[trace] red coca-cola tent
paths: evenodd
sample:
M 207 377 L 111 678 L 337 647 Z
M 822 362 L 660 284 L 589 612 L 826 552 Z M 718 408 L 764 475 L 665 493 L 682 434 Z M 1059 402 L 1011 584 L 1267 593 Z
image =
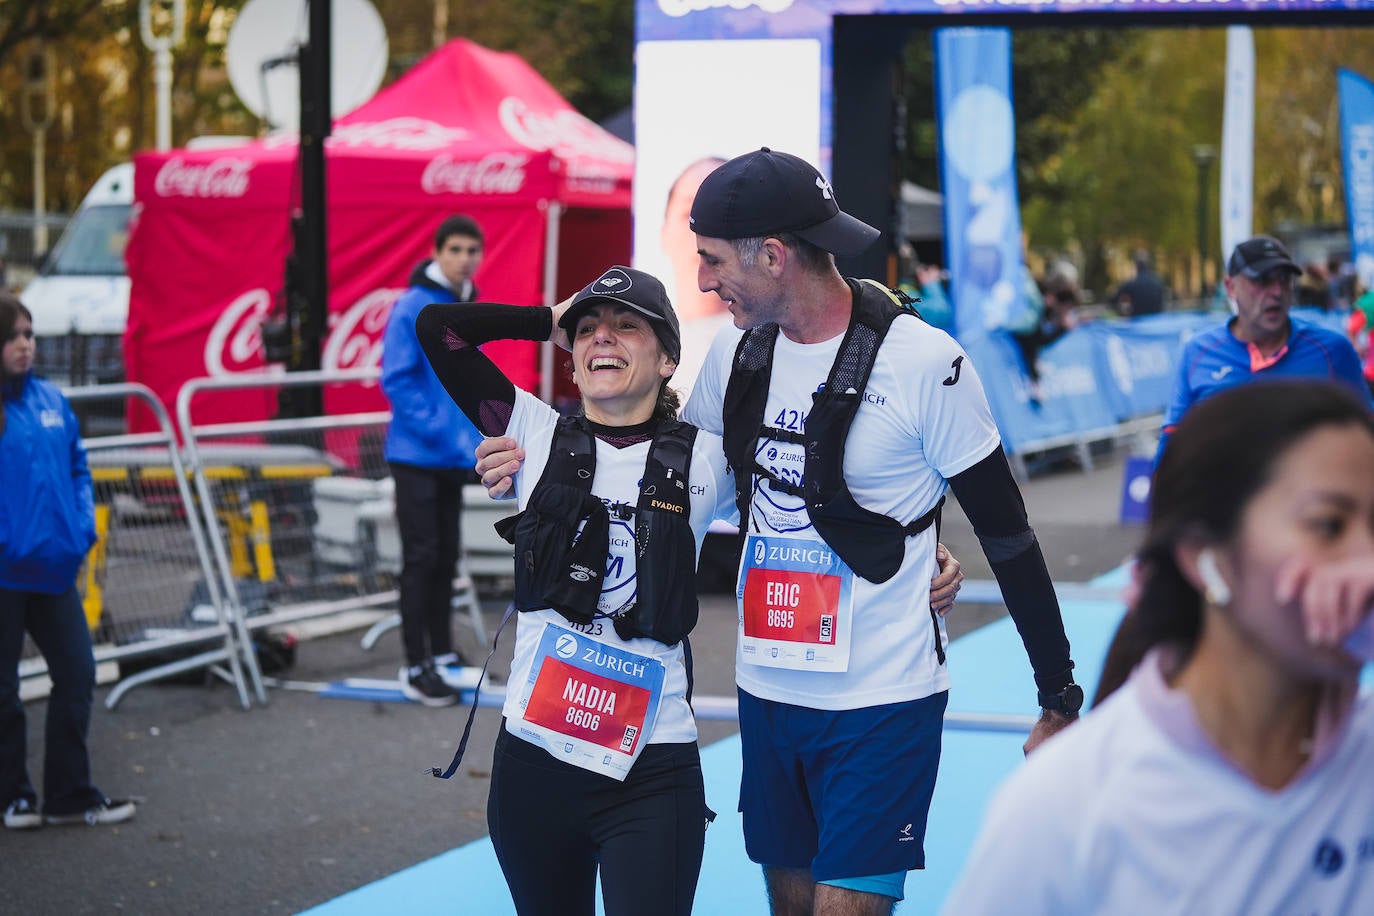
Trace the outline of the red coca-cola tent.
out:
M 634 149 L 579 114 L 524 59 L 459 40 L 449 42 L 361 107 L 336 122 L 327 149 L 329 333 L 321 358 L 324 369 L 378 366 L 386 317 L 415 265 L 432 249 L 434 229 L 446 216 L 463 212 L 479 220 L 486 237 L 486 256 L 476 278 L 484 300 L 550 305 L 591 281 L 607 263 L 628 263 L 631 249 L 630 194 Z M 132 290 L 124 345 L 127 377 L 147 385 L 170 407 L 185 380 L 263 370 L 265 364 L 259 331 L 262 321 L 282 300 L 285 261 L 290 249 L 290 215 L 299 200 L 296 136 L 272 136 L 242 146 L 140 153 L 135 159 L 135 216 L 127 253 Z M 234 393 L 197 400 L 197 416 L 207 421 L 261 420 L 276 413 L 275 398 Z M 519 386 L 549 393 L 540 376 L 537 344 L 499 341 L 485 348 Z M 327 411 L 385 409 L 380 390 L 326 390 Z M 133 419 L 136 428 L 148 425 L 147 416 Z

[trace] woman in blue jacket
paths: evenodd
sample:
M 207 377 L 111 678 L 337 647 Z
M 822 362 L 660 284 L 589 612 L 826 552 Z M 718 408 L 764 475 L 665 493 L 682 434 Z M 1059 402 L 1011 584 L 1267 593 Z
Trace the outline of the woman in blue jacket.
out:
M 74 584 L 85 555 L 95 540 L 92 484 L 75 414 L 58 388 L 31 375 L 34 347 L 31 313 L 11 293 L 0 291 L 0 337 L 3 371 L 0 375 L 0 800 L 6 829 L 31 829 L 47 824 L 119 823 L 135 815 L 132 801 L 110 799 L 92 784 L 86 740 L 92 711 L 95 665 L 89 629 Z M 18 668 L 26 631 L 43 654 L 53 686 L 47 705 L 42 815 L 27 770 L 26 724 Z

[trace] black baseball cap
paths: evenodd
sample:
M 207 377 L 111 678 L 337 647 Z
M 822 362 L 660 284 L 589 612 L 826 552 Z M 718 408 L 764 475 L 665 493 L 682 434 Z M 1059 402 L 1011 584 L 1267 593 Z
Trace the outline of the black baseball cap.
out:
M 792 233 L 824 250 L 840 256 L 855 256 L 869 247 L 880 236 L 880 231 L 840 210 L 831 186 L 816 168 L 797 156 L 764 148 L 731 159 L 709 174 L 698 189 L 691 211 L 691 227 L 696 234 L 713 238 L 728 239 L 764 237 L 784 232 Z
M 605 303 L 627 307 L 646 317 L 667 354 L 675 361 L 679 361 L 681 348 L 679 320 L 661 282 L 651 275 L 629 267 L 617 266 L 606 270 L 601 276 L 575 295 L 571 303 L 558 322 L 560 328 L 565 330 L 571 345 L 579 318 L 594 305 Z
M 1302 271 L 1293 260 L 1289 252 L 1283 244 L 1271 236 L 1261 235 L 1239 243 L 1230 256 L 1227 269 L 1228 277 L 1242 273 L 1256 281 L 1275 268 L 1283 268 L 1295 275 L 1301 275 Z

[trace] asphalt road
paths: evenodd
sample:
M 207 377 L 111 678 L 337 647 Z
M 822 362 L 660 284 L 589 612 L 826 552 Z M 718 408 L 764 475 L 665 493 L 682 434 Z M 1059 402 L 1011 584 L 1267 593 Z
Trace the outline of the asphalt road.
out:
M 98 705 L 89 739 L 97 784 L 110 795 L 145 797 L 136 820 L 114 827 L 65 827 L 20 833 L 0 830 L 0 912 L 19 914 L 293 914 L 484 835 L 490 749 L 500 722 L 497 708 L 478 710 L 467 760 L 451 781 L 439 781 L 421 773 L 427 766 L 447 764 L 466 715 L 465 709 L 331 699 L 289 689 L 272 689 L 268 704 L 243 712 L 231 687 L 215 682 L 186 685 L 160 684 L 133 689 L 113 713 Z M 1085 581 L 1120 564 L 1136 545 L 1140 530 L 1117 524 L 1123 454 L 1100 455 L 1095 469 L 1086 473 L 1072 466 L 1039 470 L 1023 487 L 1030 516 L 1057 582 Z M 357 677 L 394 677 L 401 657 L 396 630 L 369 653 L 358 648 L 358 631 L 304 642 L 287 677 L 305 682 Z M 734 604 L 723 594 L 706 595 L 693 641 L 698 694 L 733 694 Z M 943 537 L 973 579 L 990 576 L 967 521 L 953 502 L 947 505 Z M 962 604 L 949 620 L 956 637 L 1005 613 L 999 606 Z M 42 700 L 28 704 L 30 773 L 41 779 Z M 731 723 L 703 722 L 702 744 L 733 734 Z M 513 634 L 507 633 L 492 668 L 504 680 Z M 468 628 L 457 626 L 468 657 L 481 657 Z M 503 604 L 486 601 L 487 630 L 493 633 Z M 461 912 L 462 888 L 454 887 L 455 912 Z

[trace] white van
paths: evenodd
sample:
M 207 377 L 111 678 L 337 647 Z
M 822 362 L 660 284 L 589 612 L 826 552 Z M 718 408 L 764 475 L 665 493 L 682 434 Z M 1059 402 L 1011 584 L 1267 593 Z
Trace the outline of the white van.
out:
M 124 163 L 107 170 L 92 187 L 35 276 L 24 288 L 19 297 L 32 313 L 35 335 L 39 337 L 38 368 L 53 381 L 78 384 L 115 380 L 122 375 L 121 346 L 128 313 L 130 285 L 124 258 L 134 194 L 134 169 L 132 163 Z

